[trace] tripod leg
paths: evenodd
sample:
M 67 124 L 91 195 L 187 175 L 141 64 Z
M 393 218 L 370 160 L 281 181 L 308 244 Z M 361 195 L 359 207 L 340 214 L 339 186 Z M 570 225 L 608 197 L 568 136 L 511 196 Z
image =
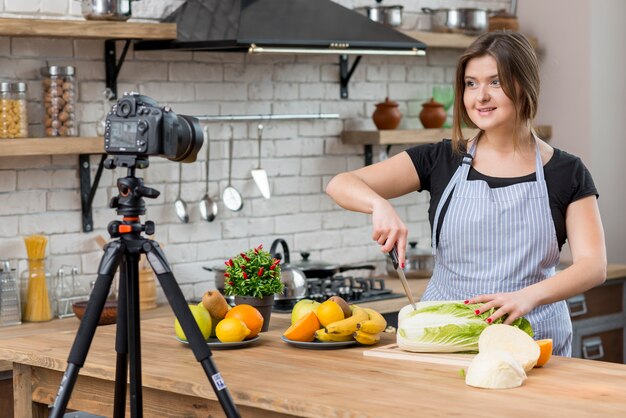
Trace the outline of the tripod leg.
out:
M 127 381 L 128 373 L 128 350 L 127 327 L 127 277 L 126 264 L 121 262 L 120 266 L 117 315 L 115 351 L 116 349 L 116 368 L 113 418 L 124 418 L 125 414 Z
M 105 252 L 101 260 L 95 285 L 92 291 L 68 358 L 68 365 L 61 382 L 51 413 L 49 418 L 61 418 L 64 414 L 80 369 L 83 366 L 96 330 L 97 325 L 111 286 L 112 280 L 124 251 L 124 245 L 118 241 L 113 241 L 105 246 Z
M 128 346 L 130 369 L 130 407 L 131 417 L 136 418 L 141 418 L 143 411 L 141 360 L 141 355 L 139 295 L 139 263 L 140 255 L 136 253 L 128 254 L 127 252 L 125 259 L 127 278 L 127 288 L 128 342 Z
M 143 246 L 149 262 L 157 277 L 172 309 L 176 317 L 179 321 L 196 359 L 201 364 L 218 399 L 225 413 L 228 418 L 239 418 L 240 416 L 225 383 L 211 358 L 211 351 L 202 335 L 200 330 L 177 283 L 164 254 L 156 242 L 147 239 Z

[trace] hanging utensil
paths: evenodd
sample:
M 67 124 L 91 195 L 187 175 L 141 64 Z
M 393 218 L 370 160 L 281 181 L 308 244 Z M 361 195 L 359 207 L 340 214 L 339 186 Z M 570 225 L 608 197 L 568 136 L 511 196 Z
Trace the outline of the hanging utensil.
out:
M 233 211 L 237 211 L 241 210 L 243 206 L 243 202 L 242 197 L 238 190 L 233 187 L 231 183 L 232 169 L 233 140 L 232 128 L 231 126 L 231 137 L 229 140 L 229 169 L 228 182 L 227 186 L 224 190 L 222 195 L 222 199 L 225 205 L 229 210 Z
M 397 250 L 397 246 L 394 245 L 393 249 L 389 254 L 392 260 L 393 265 L 397 272 L 407 297 L 414 310 L 416 310 L 416 306 L 413 298 L 412 293 L 408 284 L 404 271 L 399 264 L 399 259 Z
M 208 125 L 205 130 L 206 146 L 206 160 L 205 164 L 206 172 L 206 189 L 204 197 L 200 200 L 199 208 L 202 219 L 211 223 L 215 218 L 218 212 L 218 207 L 216 202 L 210 198 L 209 193 L 209 172 L 210 150 L 210 144 L 208 130 Z
M 186 202 L 182 199 L 181 195 L 182 183 L 182 163 L 179 163 L 179 169 L 178 190 L 178 194 L 177 198 L 175 202 L 175 206 L 176 214 L 180 221 L 184 223 L 189 223 L 189 218 L 188 211 Z
M 265 170 L 261 168 L 261 146 L 262 138 L 263 126 L 260 122 L 257 127 L 258 147 L 258 161 L 257 168 L 250 171 L 256 184 L 264 198 L 269 199 L 271 196 L 269 183 L 267 174 Z

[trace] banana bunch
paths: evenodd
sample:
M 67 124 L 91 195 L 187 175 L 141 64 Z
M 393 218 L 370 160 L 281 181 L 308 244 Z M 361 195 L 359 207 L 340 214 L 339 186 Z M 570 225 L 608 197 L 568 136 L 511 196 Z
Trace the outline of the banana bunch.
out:
M 380 313 L 370 308 L 362 308 L 355 305 L 351 305 L 352 314 L 350 317 L 328 324 L 325 328 L 321 329 L 316 332 L 316 338 L 321 341 L 348 341 L 353 339 L 361 344 L 368 345 L 376 344 L 380 339 L 379 334 L 384 331 L 387 325 L 386 321 Z

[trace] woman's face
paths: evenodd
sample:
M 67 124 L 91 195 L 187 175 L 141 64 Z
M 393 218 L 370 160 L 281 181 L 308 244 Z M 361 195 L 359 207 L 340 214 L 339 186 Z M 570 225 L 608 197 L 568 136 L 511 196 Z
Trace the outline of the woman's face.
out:
M 506 95 L 500 84 L 496 60 L 490 55 L 481 56 L 468 61 L 465 71 L 465 87 L 463 99 L 467 113 L 476 126 L 485 131 L 510 130 L 514 128 L 516 110 L 513 102 Z

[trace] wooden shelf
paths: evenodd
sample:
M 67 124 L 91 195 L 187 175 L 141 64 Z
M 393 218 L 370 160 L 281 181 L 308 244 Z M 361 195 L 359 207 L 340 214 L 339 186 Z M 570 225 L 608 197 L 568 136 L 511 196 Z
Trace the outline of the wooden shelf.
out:
M 470 46 L 470 44 L 478 37 L 474 36 L 468 36 L 463 34 L 430 32 L 420 31 L 400 31 L 408 36 L 418 40 L 426 44 L 428 48 L 439 48 L 460 49 L 464 49 Z M 538 42 L 536 38 L 528 36 L 529 40 L 536 50 L 538 46 Z
M 404 144 L 411 145 L 433 143 L 441 141 L 444 138 L 451 138 L 452 133 L 452 129 L 418 129 L 416 130 L 389 130 L 367 131 L 344 131 L 342 134 L 342 142 L 345 144 L 368 145 L 391 145 Z M 546 125 L 542 126 L 536 126 L 535 129 L 539 137 L 546 140 L 551 138 L 552 132 L 551 126 Z M 462 132 L 469 136 L 473 136 L 478 133 L 478 130 L 467 129 Z
M 15 156 L 59 155 L 86 154 L 104 154 L 104 148 L 103 137 L 49 137 L 46 138 L 0 139 L 0 157 Z
M 32 19 L 10 18 L 0 18 L 0 36 L 35 37 L 96 39 L 141 39 L 146 40 L 175 39 L 177 35 L 176 23 L 145 23 L 125 22 L 78 20 Z

